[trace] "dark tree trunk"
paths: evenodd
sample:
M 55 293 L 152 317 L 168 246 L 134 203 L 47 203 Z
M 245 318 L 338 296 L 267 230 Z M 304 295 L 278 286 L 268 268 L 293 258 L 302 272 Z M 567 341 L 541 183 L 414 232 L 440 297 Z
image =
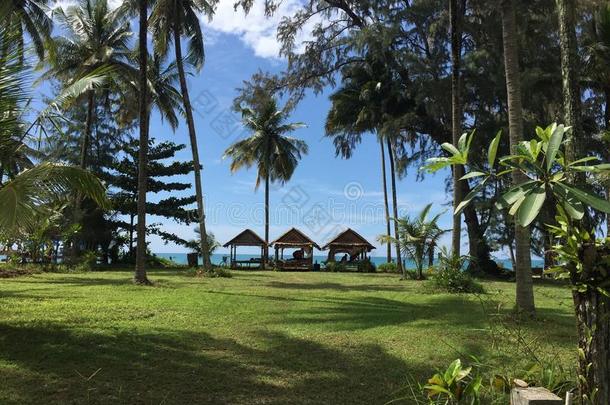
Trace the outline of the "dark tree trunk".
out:
M 134 232 L 134 215 L 130 215 L 130 221 L 129 240 L 129 257 L 133 258 L 134 254 L 133 243 L 134 245 L 134 240 L 133 236 Z
M 511 149 L 523 140 L 523 126 L 521 88 L 518 54 L 517 31 L 514 0 L 501 0 L 502 18 L 502 31 L 504 51 L 504 58 L 506 81 L 510 143 Z M 515 220 L 515 248 L 516 266 L 515 270 L 516 280 L 516 306 L 518 311 L 531 315 L 535 314 L 535 308 L 531 267 L 530 237 L 529 228 L 520 226 Z M 516 169 L 513 173 L 513 184 L 518 185 L 525 181 L 524 175 Z
M 193 115 L 186 79 L 182 54 L 180 29 L 181 25 L 181 17 L 182 9 L 176 10 L 176 19 L 174 27 L 174 42 L 177 66 L 178 68 L 180 85 L 187 122 L 193 159 L 195 180 L 195 187 L 201 248 L 203 265 L 206 270 L 210 270 L 212 266 L 209 251 L 208 241 L 205 220 L 205 211 L 204 207 L 201 174 L 201 167 Z
M 469 255 L 476 260 L 472 260 L 472 265 L 477 266 L 481 272 L 494 274 L 497 270 L 497 265 L 490 259 L 490 248 L 484 235 L 485 231 L 481 225 L 475 209 L 472 205 L 467 205 L 463 211 L 466 225 L 469 244 Z M 470 187 L 467 181 L 461 181 L 460 186 L 462 189 L 462 195 L 467 195 L 470 191 Z
M 139 100 L 139 111 L 140 127 L 138 159 L 138 168 L 137 231 L 136 264 L 135 268 L 134 281 L 138 284 L 150 284 L 146 272 L 146 203 L 147 181 L 148 140 L 149 122 L 148 104 L 147 67 L 147 61 L 148 57 L 147 46 L 147 0 L 139 0 L 139 63 L 140 67 L 139 88 L 140 95 Z
M 606 266 L 605 271 L 608 271 L 608 266 L 604 264 L 610 255 L 610 249 L 597 246 L 591 244 L 583 246 L 579 255 L 579 261 L 583 267 L 581 273 L 572 272 L 572 283 L 582 285 L 579 289 L 573 289 L 573 298 L 577 322 L 579 357 L 579 374 L 578 379 L 580 395 L 580 404 L 604 405 L 610 404 L 610 298 L 600 293 L 599 288 L 606 288 L 608 276 L 600 271 L 600 267 Z
M 461 45 L 460 16 L 461 12 L 458 8 L 458 0 L 449 0 L 449 6 L 451 33 L 451 50 L 452 68 L 451 72 L 452 124 L 452 144 L 457 145 L 461 132 L 462 117 L 461 106 L 460 79 Z M 454 212 L 460 203 L 463 197 L 461 192 L 460 179 L 463 175 L 464 170 L 461 165 L 457 165 L 453 167 L 453 206 Z M 452 240 L 452 251 L 454 255 L 460 255 L 461 243 L 461 215 L 453 215 Z
M 399 232 L 397 218 L 398 220 L 397 193 L 396 182 L 394 150 L 391 140 L 388 138 L 386 138 L 387 143 L 390 168 L 391 180 L 392 193 L 394 224 L 394 236 L 396 240 L 395 246 L 397 259 L 397 268 L 399 272 L 405 275 L 401 256 Z
M 389 238 L 391 235 L 391 228 L 390 221 L 389 204 L 388 197 L 386 168 L 385 157 L 385 150 L 384 146 L 383 139 L 379 139 L 381 154 L 382 176 L 382 181 L 384 200 L 385 215 L 386 227 L 386 234 Z M 386 260 L 389 264 L 392 260 L 391 247 L 391 243 L 387 243 L 386 246 L 387 249 L 386 254 Z
M 606 88 L 604 93 L 606 100 L 606 107 L 604 111 L 604 118 L 606 127 L 606 131 L 610 131 L 610 88 Z M 606 237 L 610 237 L 610 214 L 606 214 Z M 606 184 L 606 199 L 610 202 L 610 180 L 608 180 L 608 184 Z M 609 144 L 607 149 L 606 147 L 606 161 L 610 161 L 610 146 Z
M 566 157 L 568 161 L 573 161 L 582 156 L 580 152 L 581 148 L 583 134 L 581 131 L 581 109 L 580 90 L 578 80 L 578 62 L 576 36 L 575 7 L 575 0 L 556 0 L 559 20 L 559 40 L 561 52 L 561 61 L 564 119 L 564 124 L 572 127 L 572 131 L 567 134 L 569 141 L 566 145 Z

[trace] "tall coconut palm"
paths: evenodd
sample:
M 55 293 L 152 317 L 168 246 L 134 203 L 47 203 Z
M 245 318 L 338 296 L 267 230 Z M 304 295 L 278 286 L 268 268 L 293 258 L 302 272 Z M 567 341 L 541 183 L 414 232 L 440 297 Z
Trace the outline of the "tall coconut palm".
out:
M 186 78 L 184 63 L 186 61 L 198 70 L 202 68 L 204 61 L 204 42 L 200 24 L 199 16 L 203 14 L 209 17 L 213 15 L 217 0 L 157 0 L 151 16 L 151 24 L 156 54 L 166 55 L 172 42 L 178 69 L 180 85 L 192 152 L 195 178 L 195 190 L 199 223 L 200 235 L 207 235 L 205 220 L 205 214 L 201 173 L 201 166 L 196 132 L 192 108 Z M 206 237 L 200 237 L 204 268 L 211 268 L 208 243 Z M 188 54 L 184 58 L 181 41 L 185 36 L 189 41 Z
M 78 82 L 83 78 L 102 71 L 114 80 L 134 80 L 136 76 L 136 71 L 129 63 L 129 53 L 128 43 L 131 35 L 130 26 L 126 9 L 122 7 L 113 10 L 109 9 L 108 0 L 82 0 L 77 5 L 71 6 L 65 10 L 57 9 L 56 14 L 64 35 L 54 38 L 49 57 L 51 67 L 42 76 L 40 80 L 58 78 L 69 87 Z M 90 141 L 94 120 L 94 109 L 96 101 L 96 89 L 90 86 L 85 93 L 87 108 L 87 114 L 81 147 L 80 160 L 80 166 L 86 169 Z
M 523 117 L 521 91 L 521 85 L 518 56 L 518 40 L 514 0 L 501 0 L 502 32 L 504 51 L 504 59 L 508 104 L 509 133 L 511 149 L 523 140 Z M 515 222 L 515 244 L 516 304 L 518 311 L 530 314 L 535 313 L 535 308 L 531 267 L 530 236 L 528 227 L 524 227 Z M 516 170 L 513 173 L 513 184 L 517 185 L 523 183 L 526 179 L 522 173 Z
M 282 184 L 290 180 L 302 156 L 308 152 L 308 145 L 302 140 L 286 135 L 299 128 L 304 127 L 304 123 L 285 123 L 288 116 L 286 110 L 279 109 L 275 100 L 270 97 L 257 105 L 250 108 L 242 108 L 243 125 L 253 133 L 248 138 L 238 141 L 225 151 L 224 157 L 232 159 L 230 169 L 234 172 L 245 167 L 257 166 L 257 178 L 255 188 L 258 188 L 262 181 L 265 185 L 265 243 L 269 244 L 269 187 L 271 182 L 278 182 Z M 267 246 L 264 256 L 264 263 L 268 257 Z
M 389 162 L 393 201 L 396 205 L 396 171 L 394 149 L 390 135 L 382 130 L 389 111 L 385 108 L 390 104 L 398 105 L 400 104 L 387 88 L 391 80 L 386 76 L 388 73 L 382 69 L 378 61 L 372 60 L 371 62 L 352 66 L 343 70 L 343 77 L 342 86 L 330 96 L 331 106 L 325 123 L 326 135 L 333 138 L 337 154 L 345 158 L 350 158 L 356 145 L 361 143 L 363 133 L 376 133 L 381 151 L 382 178 L 387 236 L 391 235 L 385 156 L 386 144 Z M 402 271 L 402 261 L 398 244 L 396 247 L 398 268 Z M 388 262 L 392 261 L 390 244 L 388 244 L 386 253 Z M 394 204 L 393 218 L 397 216 L 397 208 Z M 398 240 L 395 227 L 395 239 Z
M 49 0 L 4 0 L 0 6 L 0 16 L 3 24 L 16 26 L 19 34 L 14 38 L 18 47 L 22 50 L 24 49 L 24 34 L 27 33 L 33 44 L 38 58 L 42 60 L 45 55 L 45 41 L 50 37 L 53 26 L 53 21 L 50 15 Z M 7 43 L 3 43 L 0 48 L 4 54 L 6 51 Z
M 461 50 L 462 44 L 460 26 L 461 14 L 462 12 L 458 6 L 458 0 L 449 0 L 450 28 L 452 69 L 451 72 L 451 91 L 452 143 L 457 145 L 461 132 L 462 115 L 461 108 L 460 77 Z M 463 168 L 457 164 L 453 168 L 453 206 L 455 212 L 462 199 L 460 179 L 463 175 Z M 459 256 L 461 245 L 461 214 L 453 214 L 452 241 L 452 249 L 453 255 Z

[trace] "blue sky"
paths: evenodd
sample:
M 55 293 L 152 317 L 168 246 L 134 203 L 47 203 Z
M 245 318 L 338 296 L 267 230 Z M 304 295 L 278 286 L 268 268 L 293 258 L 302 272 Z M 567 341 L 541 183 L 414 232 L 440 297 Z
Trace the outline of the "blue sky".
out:
M 239 86 L 258 70 L 280 72 L 286 63 L 278 56 L 279 47 L 275 39 L 275 27 L 283 16 L 292 14 L 299 5 L 299 0 L 285 0 L 273 19 L 265 18 L 260 1 L 247 17 L 233 10 L 233 0 L 220 0 L 213 22 L 202 18 L 206 38 L 206 62 L 202 72 L 189 78 L 190 95 L 195 111 L 195 121 L 203 170 L 203 182 L 208 228 L 222 244 L 247 227 L 264 236 L 263 188 L 254 192 L 256 174 L 253 169 L 231 174 L 228 162 L 221 159 L 226 148 L 245 134 L 237 116 L 230 108 Z M 270 236 L 272 240 L 294 225 L 320 244 L 347 227 L 354 228 L 378 247 L 374 255 L 385 255 L 376 239 L 385 229 L 379 146 L 372 135 L 366 136 L 351 160 L 336 159 L 332 141 L 324 136 L 324 122 L 329 106 L 328 96 L 333 90 L 328 88 L 324 94 L 307 96 L 294 111 L 290 121 L 303 121 L 308 127 L 296 131 L 293 135 L 307 141 L 310 149 L 299 165 L 291 181 L 285 185 L 272 185 Z M 424 182 L 416 182 L 414 167 L 407 177 L 397 183 L 400 214 L 415 214 L 431 201 L 434 213 L 448 210 L 444 181 L 446 172 L 426 176 Z M 189 145 L 187 129 L 183 123 L 175 132 L 154 113 L 151 122 L 150 136 L 159 141 L 166 140 Z M 162 223 L 165 230 L 173 232 L 184 238 L 194 237 L 194 225 L 186 226 L 158 217 L 149 217 L 147 223 Z M 158 237 L 150 236 L 150 248 L 155 253 L 185 252 L 183 247 L 165 243 Z M 190 146 L 176 155 L 179 160 L 191 160 Z M 441 227 L 451 228 L 451 215 L 445 212 L 441 220 Z M 168 195 L 161 193 L 147 196 L 153 201 Z M 65 7 L 74 0 L 64 0 L 57 2 Z M 309 33 L 303 32 L 298 39 L 306 40 Z M 182 176 L 182 180 L 192 181 L 192 176 Z M 441 243 L 449 244 L 448 234 Z M 222 247 L 217 253 L 228 252 Z M 110 0 L 115 6 L 120 0 Z

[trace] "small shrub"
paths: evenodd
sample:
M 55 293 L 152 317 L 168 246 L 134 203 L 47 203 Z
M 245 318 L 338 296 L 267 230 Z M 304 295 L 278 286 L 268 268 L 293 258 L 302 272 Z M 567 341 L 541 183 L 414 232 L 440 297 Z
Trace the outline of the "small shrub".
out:
M 228 269 L 220 267 L 213 267 L 211 270 L 207 271 L 200 267 L 192 267 L 186 269 L 186 274 L 193 277 L 198 277 L 221 278 L 232 278 L 232 273 Z
M 405 269 L 403 274 L 402 279 L 409 280 L 420 280 L 418 272 L 414 269 Z M 423 279 L 424 279 L 428 278 L 427 277 L 426 273 L 422 274 Z
M 377 269 L 378 272 L 387 273 L 398 273 L 398 268 L 396 263 L 392 262 L 387 262 L 389 263 L 383 263 L 378 266 Z
M 367 273 L 374 273 L 376 272 L 376 268 L 374 264 L 369 260 L 371 259 L 368 259 L 361 261 L 357 264 L 357 268 L 358 272 Z
M 78 272 L 85 272 L 93 270 L 97 263 L 97 253 L 93 251 L 84 251 L 78 258 L 78 260 L 74 266 L 74 270 Z
M 330 261 L 326 263 L 325 267 L 325 271 L 332 272 L 344 272 L 348 269 L 347 268 L 343 263 L 332 261 Z
M 220 267 L 213 267 L 212 270 L 205 272 L 205 276 L 215 278 L 232 278 L 233 275 L 228 269 Z
M 431 270 L 431 277 L 430 286 L 433 290 L 454 293 L 483 293 L 484 289 L 482 285 L 474 280 L 465 270 L 465 265 L 468 260 L 468 256 L 455 256 L 444 250 L 441 253 L 439 265 L 435 268 Z

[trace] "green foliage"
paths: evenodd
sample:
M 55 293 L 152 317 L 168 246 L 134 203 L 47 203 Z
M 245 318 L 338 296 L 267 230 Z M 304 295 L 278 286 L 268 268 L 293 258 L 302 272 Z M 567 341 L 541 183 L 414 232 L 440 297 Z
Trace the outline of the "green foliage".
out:
M 370 259 L 364 259 L 366 260 L 359 261 L 357 264 L 357 270 L 358 272 L 367 273 L 375 273 L 376 271 L 376 266 L 372 263 Z
M 381 273 L 398 273 L 398 269 L 397 264 L 393 262 L 388 262 L 390 263 L 383 263 L 377 266 L 377 271 Z
M 455 404 L 466 403 L 475 405 L 480 403 L 480 393 L 482 386 L 482 378 L 479 374 L 472 373 L 472 367 L 463 367 L 460 359 L 456 359 L 448 367 L 445 371 L 434 374 L 423 388 L 430 399 L 439 399 L 447 404 Z
M 192 268 L 188 268 L 186 271 L 188 275 L 195 277 L 221 278 L 232 278 L 233 276 L 232 272 L 225 268 L 214 266 L 210 270 L 206 270 L 198 267 Z
M 330 272 L 343 272 L 347 271 L 347 268 L 345 264 L 340 262 L 333 261 L 329 261 L 324 265 L 324 270 Z
M 569 129 L 561 125 L 553 124 L 545 128 L 536 127 L 537 140 L 519 142 L 513 154 L 499 158 L 499 167 L 495 166 L 497 146 L 502 133 L 498 133 L 490 145 L 488 153 L 488 160 L 491 165 L 487 168 L 476 168 L 464 175 L 461 180 L 477 177 L 484 178 L 464 199 L 456 209 L 455 214 L 460 213 L 488 183 L 493 182 L 496 178 L 510 174 L 514 170 L 519 171 L 527 177 L 527 181 L 513 187 L 501 196 L 495 207 L 499 209 L 506 208 L 511 216 L 515 216 L 516 220 L 523 226 L 531 224 L 538 216 L 548 197 L 572 219 L 579 220 L 583 218 L 587 206 L 605 213 L 610 213 L 610 202 L 570 184 L 570 179 L 578 173 L 596 174 L 610 171 L 610 163 L 602 164 L 589 164 L 600 160 L 593 156 L 567 162 L 562 149 L 565 145 L 564 135 Z M 466 158 L 474 132 L 469 136 L 463 135 L 458 146 L 443 143 L 443 147 L 452 156 L 431 159 L 425 168 L 431 172 L 456 164 L 465 165 L 471 163 Z
M 559 209 L 556 219 L 557 225 L 549 225 L 552 234 L 555 239 L 556 243 L 553 247 L 553 251 L 557 256 L 558 262 L 562 263 L 546 271 L 559 279 L 569 279 L 577 291 L 586 292 L 589 287 L 610 298 L 610 237 L 603 239 L 596 239 L 594 234 L 586 230 L 579 224 L 574 222 L 566 211 Z
M 22 172 L 9 182 L 0 187 L 0 204 L 3 208 L 3 214 L 0 218 L 0 235 L 4 236 L 12 233 L 34 229 L 38 225 L 37 221 L 38 215 L 44 215 L 51 205 L 77 192 L 90 198 L 102 207 L 109 207 L 105 188 L 97 177 L 85 170 L 75 167 L 49 163 L 43 163 Z
M 429 285 L 432 290 L 453 293 L 472 293 L 479 294 L 484 293 L 484 289 L 482 285 L 474 280 L 466 270 L 466 265 L 469 258 L 466 256 L 458 256 L 450 254 L 446 249 L 442 249 L 439 264 L 432 269 Z
M 285 123 L 289 113 L 284 109 L 278 109 L 277 102 L 271 96 L 263 104 L 241 108 L 243 125 L 252 133 L 249 137 L 239 141 L 229 147 L 225 152 L 223 158 L 231 158 L 231 172 L 257 165 L 257 174 L 256 187 L 268 177 L 271 182 L 278 182 L 283 184 L 291 178 L 302 156 L 308 152 L 308 147 L 305 141 L 286 135 L 299 128 L 304 127 L 303 123 Z
M 433 204 L 429 204 L 415 217 L 406 216 L 400 219 L 395 219 L 398 224 L 398 232 L 401 251 L 415 263 L 419 279 L 423 279 L 423 269 L 425 261 L 434 251 L 440 237 L 448 231 L 440 229 L 438 225 L 438 221 L 442 213 L 437 214 L 431 218 L 427 218 Z M 395 238 L 386 235 L 382 235 L 377 239 L 383 243 L 396 243 Z

